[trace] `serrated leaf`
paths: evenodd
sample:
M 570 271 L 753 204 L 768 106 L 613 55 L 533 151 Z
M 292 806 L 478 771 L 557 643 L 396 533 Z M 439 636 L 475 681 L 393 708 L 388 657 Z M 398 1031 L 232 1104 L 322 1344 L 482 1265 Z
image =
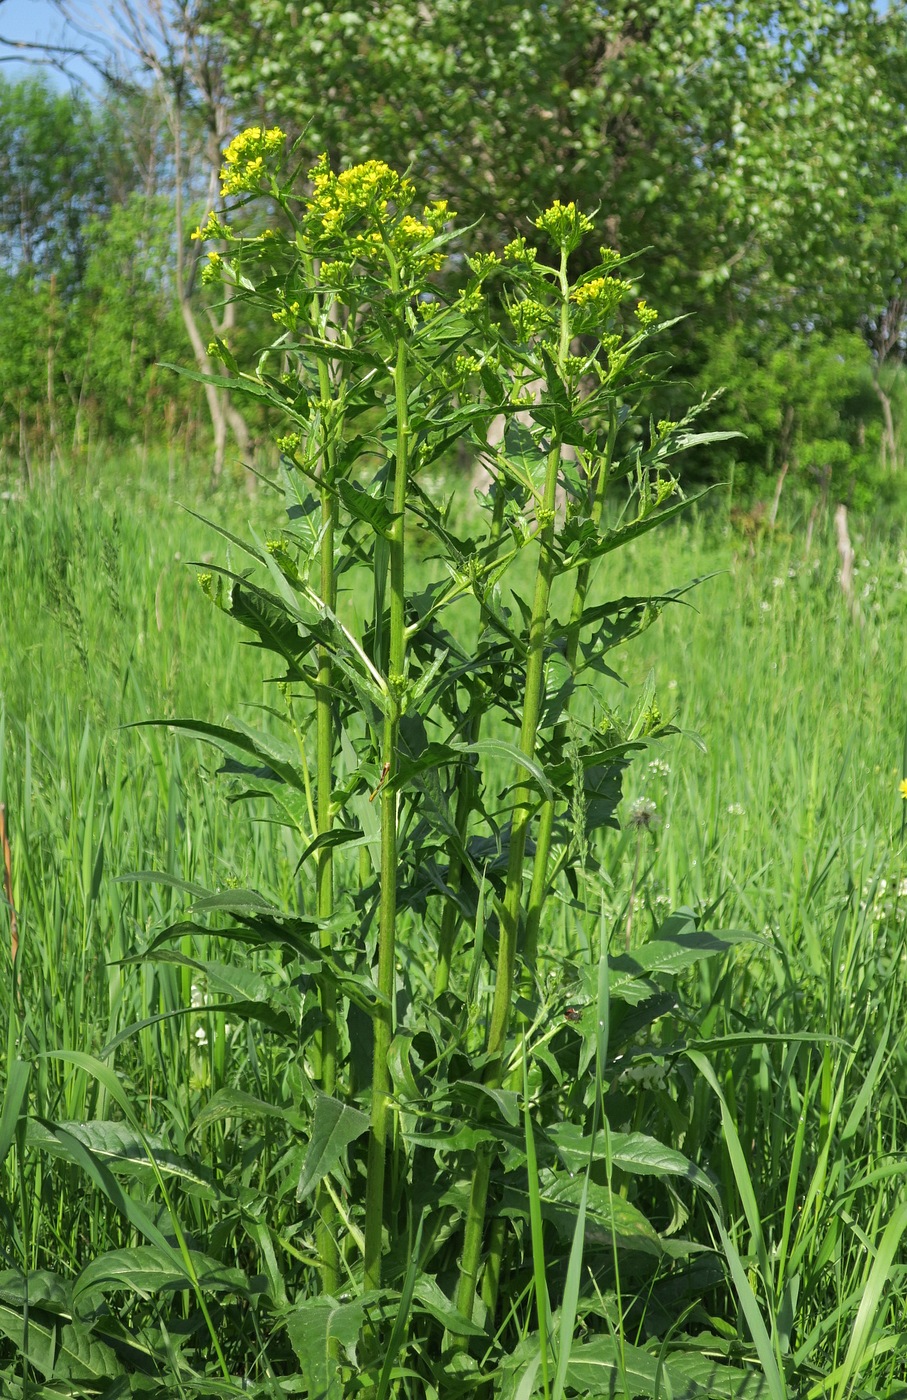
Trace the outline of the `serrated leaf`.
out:
M 367 1115 L 329 1096 L 319 1093 L 316 1099 L 311 1138 L 306 1153 L 296 1195 L 298 1201 L 303 1200 L 323 1177 L 331 1171 L 348 1145 L 367 1131 L 370 1122 Z
M 158 1293 L 192 1288 L 191 1276 L 181 1260 L 178 1268 L 172 1253 L 162 1251 L 152 1246 L 140 1246 L 128 1249 L 111 1250 L 94 1259 L 79 1274 L 73 1286 L 73 1303 L 87 1296 L 116 1291 L 133 1291 L 146 1298 Z M 248 1297 L 250 1293 L 248 1279 L 240 1269 L 228 1267 L 199 1251 L 189 1251 L 199 1286 L 205 1291 L 227 1291 Z
M 602 1336 L 585 1343 L 573 1345 L 567 1370 L 567 1382 L 581 1395 L 615 1397 L 627 1388 L 630 1395 L 661 1400 L 669 1393 L 677 1400 L 759 1400 L 770 1395 L 763 1377 L 722 1366 L 705 1358 L 695 1358 L 692 1365 L 687 1365 L 687 1357 L 670 1354 L 660 1357 L 620 1339 Z
M 243 1091 L 225 1087 L 217 1091 L 195 1117 L 190 1131 L 194 1133 L 225 1119 L 243 1120 L 251 1118 L 272 1117 L 281 1119 L 297 1131 L 302 1131 L 305 1125 L 302 1116 L 289 1107 L 264 1101 Z
M 454 1305 L 432 1277 L 423 1274 L 416 1283 L 414 1289 L 414 1297 L 426 1311 L 444 1326 L 447 1331 L 454 1335 L 469 1336 L 484 1336 L 484 1329 L 458 1311 Z
M 371 496 L 361 487 L 341 476 L 337 482 L 337 491 L 346 509 L 357 519 L 370 525 L 372 529 L 385 538 L 389 538 L 394 521 L 397 518 L 382 499 Z
M 161 1174 L 182 1180 L 185 1184 L 202 1189 L 207 1195 L 216 1192 L 216 1186 L 209 1170 L 185 1157 L 172 1152 L 158 1137 L 148 1137 L 147 1146 L 129 1124 L 107 1120 L 90 1121 L 82 1123 L 70 1122 L 48 1125 L 37 1119 L 29 1119 L 26 1132 L 26 1142 L 28 1146 L 68 1160 L 72 1160 L 71 1148 L 59 1139 L 58 1130 L 62 1130 L 69 1139 L 74 1139 L 90 1151 L 96 1159 L 115 1170 L 133 1174 L 139 1169 L 146 1173 L 152 1165 L 148 1147 Z
M 285 1319 L 287 1331 L 307 1382 L 309 1395 L 320 1400 L 343 1400 L 337 1344 L 349 1350 L 355 1347 L 365 1315 L 367 1300 L 367 1295 L 353 1302 L 339 1303 L 327 1298 L 310 1299 L 295 1308 Z
M 719 1199 L 715 1185 L 704 1172 L 680 1152 L 643 1133 L 610 1133 L 611 1159 L 615 1166 L 633 1175 L 673 1176 L 685 1179 L 706 1192 L 718 1205 Z M 565 1167 L 573 1172 L 583 1171 L 591 1156 L 605 1160 L 605 1139 L 603 1131 L 598 1132 L 594 1146 L 579 1124 L 563 1123 L 550 1128 L 549 1134 Z

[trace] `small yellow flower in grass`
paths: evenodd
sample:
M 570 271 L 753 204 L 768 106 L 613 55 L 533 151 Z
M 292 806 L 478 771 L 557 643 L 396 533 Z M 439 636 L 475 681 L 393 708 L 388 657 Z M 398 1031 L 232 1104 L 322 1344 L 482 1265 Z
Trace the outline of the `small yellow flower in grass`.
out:
M 901 780 L 899 787 L 899 791 L 902 797 L 907 801 L 907 777 Z

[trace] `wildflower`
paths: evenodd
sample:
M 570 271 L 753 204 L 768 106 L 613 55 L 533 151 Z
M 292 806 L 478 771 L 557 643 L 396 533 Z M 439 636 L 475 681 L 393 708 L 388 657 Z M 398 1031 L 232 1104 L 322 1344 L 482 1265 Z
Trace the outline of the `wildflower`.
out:
M 637 304 L 635 314 L 637 320 L 641 328 L 645 330 L 656 324 L 659 318 L 659 313 L 653 308 L 649 307 L 644 299 L 640 299 Z
M 354 166 L 338 174 L 332 170 L 325 155 L 310 172 L 314 192 L 308 202 L 308 220 L 315 233 L 324 236 L 339 235 L 368 215 L 372 221 L 383 224 L 391 221 L 391 203 L 398 213 L 403 213 L 412 202 L 414 191 L 412 183 L 392 169 L 385 162 L 373 160 Z
M 460 295 L 455 304 L 455 309 L 464 314 L 475 313 L 481 310 L 484 304 L 484 299 L 482 293 L 474 289 L 473 290 L 464 292 Z
M 773 588 L 778 589 L 782 588 L 784 585 L 784 579 L 781 577 L 774 577 L 772 581 Z
M 254 193 L 260 188 L 261 179 L 266 173 L 265 162 L 275 157 L 282 149 L 285 137 L 281 129 L 276 127 L 267 130 L 259 127 L 250 127 L 235 137 L 224 151 L 224 164 L 221 171 L 222 193 L 224 197 L 245 192 Z
M 517 337 L 524 342 L 538 334 L 552 323 L 552 314 L 548 308 L 533 298 L 527 298 L 515 303 L 509 308 L 510 316 Z
M 472 272 L 478 277 L 484 276 L 500 266 L 500 260 L 497 254 L 493 251 L 486 254 L 482 253 L 467 258 L 467 262 Z
M 191 234 L 191 239 L 195 241 L 204 241 L 212 239 L 229 240 L 232 236 L 229 227 L 219 218 L 215 212 L 210 212 L 207 216 L 205 223 L 197 227 Z
M 580 212 L 572 201 L 565 206 L 558 199 L 535 220 L 535 226 L 547 235 L 553 244 L 566 253 L 573 252 L 587 233 L 591 232 L 593 225 L 588 216 Z
M 728 805 L 727 809 L 727 813 L 732 816 L 745 816 L 745 809 L 743 805 L 738 802 Z
M 435 235 L 443 229 L 444 224 L 455 217 L 455 212 L 450 210 L 447 199 L 441 199 L 423 207 L 423 218 L 431 227 Z
M 534 265 L 537 255 L 537 250 L 526 242 L 524 238 L 520 235 L 506 245 L 503 251 L 503 258 L 505 262 L 511 262 L 528 267 Z
M 658 826 L 660 822 L 655 802 L 648 798 L 640 797 L 631 804 L 628 813 L 629 824 L 639 830 L 651 830 Z
M 197 1042 L 200 1048 L 207 1045 L 207 1033 L 204 1027 L 198 1027 L 194 1034 Z
M 907 801 L 907 778 L 903 778 L 899 785 L 899 791 L 902 797 Z
M 671 772 L 671 767 L 666 761 L 659 759 L 653 759 L 648 765 L 648 773 L 653 776 L 666 777 L 670 776 Z
M 620 279 L 611 277 L 597 277 L 580 284 L 571 292 L 570 298 L 579 308 L 593 311 L 600 317 L 609 317 L 631 290 L 630 284 Z

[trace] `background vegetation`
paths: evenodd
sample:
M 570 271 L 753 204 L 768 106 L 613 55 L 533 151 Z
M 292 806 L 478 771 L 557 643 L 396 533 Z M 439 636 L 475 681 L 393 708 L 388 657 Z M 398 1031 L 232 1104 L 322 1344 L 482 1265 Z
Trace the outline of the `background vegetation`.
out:
M 44 1051 L 98 1054 L 117 1072 L 171 1185 L 194 1249 L 224 1271 L 208 1277 L 215 1324 L 232 1369 L 271 1394 L 267 1377 L 306 1365 L 299 1333 L 262 1328 L 254 1288 L 291 1303 L 313 1265 L 310 1218 L 294 1201 L 304 1142 L 280 1117 L 255 1117 L 254 1099 L 287 1106 L 300 1102 L 297 1073 L 272 1034 L 204 1010 L 238 987 L 257 998 L 283 983 L 277 962 L 196 938 L 194 954 L 220 970 L 118 965 L 179 915 L 184 897 L 160 885 L 117 883 L 120 873 L 151 868 L 207 888 L 256 887 L 278 902 L 293 899 L 298 844 L 231 794 L 208 749 L 119 725 L 146 714 L 254 717 L 249 701 L 273 702 L 258 654 L 234 645 L 227 621 L 217 629 L 186 560 L 210 555 L 211 532 L 170 505 L 158 480 L 117 469 L 76 502 L 65 488 L 2 509 L 0 792 L 9 816 L 21 948 L 15 985 L 4 925 L 2 1002 L 8 1076 L 26 1036 L 34 1063 L 29 1147 L 4 1161 L 0 1327 L 8 1394 L 21 1393 L 21 1268 L 32 1272 L 32 1393 L 94 1394 L 124 1372 L 153 1392 L 154 1373 L 179 1374 L 188 1393 L 219 1394 L 203 1322 L 185 1294 L 136 1294 L 144 1279 L 133 1262 L 73 1319 L 73 1285 L 97 1255 L 141 1243 L 116 1199 L 85 1180 L 82 1162 L 49 1152 L 39 1123 L 88 1124 L 85 1140 L 114 1169 L 122 1191 L 141 1201 L 153 1193 L 144 1147 L 123 1127 L 118 1105 L 92 1075 Z M 653 801 L 659 821 L 643 838 L 639 871 L 632 825 L 598 845 L 606 924 L 622 947 L 631 888 L 635 889 L 634 940 L 645 941 L 669 909 L 687 906 L 712 925 L 753 929 L 763 941 L 675 981 L 690 1037 L 696 1024 L 736 1123 L 781 1298 L 789 1395 L 836 1396 L 855 1314 L 902 1191 L 904 896 L 902 769 L 903 679 L 894 637 L 903 616 L 907 563 L 902 543 L 858 539 L 859 624 L 840 593 L 831 527 L 823 524 L 804 553 L 804 519 L 757 547 L 711 520 L 689 520 L 614 557 L 613 592 L 633 594 L 721 568 L 694 596 L 696 611 L 677 607 L 615 660 L 636 696 L 651 671 L 686 737 L 661 742 L 627 777 L 622 819 L 639 797 Z M 716 1256 L 705 1252 L 681 1268 L 667 1260 L 641 1297 L 631 1256 L 624 1256 L 623 1302 L 605 1285 L 598 1319 L 627 1317 L 627 1343 L 656 1348 L 678 1322 L 725 1365 L 756 1356 Z M 657 1088 L 667 1062 L 656 1058 L 631 1066 L 613 1128 L 634 1128 L 634 1094 L 673 1113 L 682 1150 L 712 1174 L 746 1238 L 735 1169 L 714 1098 L 703 1082 L 689 1099 Z M 904 1264 L 896 1259 L 886 1280 L 882 1314 L 873 1316 L 854 1396 L 903 1397 Z M 660 1229 L 691 1203 L 657 1185 L 648 1198 Z M 568 901 L 547 925 L 552 948 L 576 939 Z M 550 1029 L 573 1036 L 561 1003 L 582 993 L 555 985 Z M 710 1238 L 701 1199 L 677 1240 Z M 218 515 L 238 528 L 251 511 L 219 496 Z M 121 1029 L 164 1014 L 109 1053 Z M 531 1335 L 529 1300 L 514 1298 L 518 1326 Z M 701 1395 L 692 1378 L 674 1373 L 675 1395 Z M 49 1354 L 57 1356 L 55 1387 L 39 1386 Z M 271 512 L 256 506 L 251 521 L 269 529 Z M 596 1329 L 595 1298 L 578 1337 Z M 433 978 L 432 959 L 409 974 Z
M 907 115 L 907 19 L 903 3 L 692 3 L 533 5 L 444 0 L 425 6 L 358 0 L 343 5 L 146 0 L 140 7 L 116 2 L 80 30 L 79 45 L 100 76 L 91 94 L 39 77 L 9 80 L 0 87 L 2 299 L 0 468 L 23 479 L 55 462 L 86 461 L 102 445 L 205 455 L 217 475 L 229 461 L 267 451 L 268 419 L 234 411 L 217 391 L 177 387 L 156 368 L 160 358 L 181 359 L 216 373 L 205 352 L 214 327 L 240 355 L 250 328 L 201 289 L 195 226 L 218 201 L 216 172 L 229 135 L 248 122 L 278 123 L 298 138 L 303 169 L 326 149 L 336 167 L 373 157 L 410 169 L 427 197 L 456 197 L 459 218 L 482 247 L 503 246 L 556 197 L 596 209 L 599 238 L 624 254 L 646 248 L 644 295 L 665 315 L 690 314 L 676 334 L 677 377 L 704 392 L 725 387 L 724 415 L 747 439 L 691 461 L 689 472 L 733 481 L 746 496 L 767 498 L 784 467 L 817 493 L 887 507 L 899 487 L 905 324 L 901 134 Z M 455 255 L 442 276 L 466 271 Z

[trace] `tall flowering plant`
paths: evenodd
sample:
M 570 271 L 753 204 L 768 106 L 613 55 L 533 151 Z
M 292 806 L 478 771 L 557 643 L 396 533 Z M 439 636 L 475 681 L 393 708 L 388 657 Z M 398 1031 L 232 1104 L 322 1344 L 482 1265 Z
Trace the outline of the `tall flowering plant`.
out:
M 556 946 L 546 916 L 567 898 L 582 919 L 603 829 L 616 826 L 622 773 L 635 751 L 669 729 L 651 695 L 627 718 L 605 703 L 609 652 L 648 627 L 675 596 L 607 598 L 599 562 L 686 507 L 670 465 L 677 454 L 710 436 L 693 431 L 702 403 L 676 422 L 651 422 L 640 410 L 657 370 L 656 339 L 665 328 L 640 295 L 626 259 L 603 247 L 596 266 L 572 278 L 571 255 L 593 232 L 592 217 L 558 202 L 537 217 L 538 246 L 518 237 L 501 252 L 471 257 L 456 287 L 441 269 L 458 258 L 455 216 L 445 202 L 419 203 L 412 181 L 377 160 L 338 172 L 323 157 L 303 180 L 281 174 L 282 133 L 251 128 L 226 148 L 222 189 L 226 201 L 276 210 L 266 226 L 240 232 L 228 211 L 210 215 L 197 235 L 212 242 L 207 277 L 269 316 L 274 332 L 245 368 L 222 339 L 213 343 L 233 391 L 265 404 L 275 418 L 287 526 L 267 542 L 236 540 L 251 569 L 213 568 L 201 578 L 207 594 L 268 652 L 280 699 L 266 728 L 185 720 L 176 726 L 220 747 L 252 800 L 268 796 L 299 842 L 299 908 L 284 911 L 245 891 L 217 897 L 245 940 L 281 946 L 298 1002 L 287 1048 L 301 1066 L 309 1137 L 298 1192 L 303 1228 L 312 1232 L 322 1295 L 338 1299 L 322 1341 L 327 1391 L 356 1374 L 355 1336 L 380 1328 L 363 1298 L 431 1318 L 464 1383 L 480 1364 L 469 1339 L 494 1336 L 501 1276 L 518 1280 L 525 1252 L 513 1191 L 533 1203 L 531 1244 L 540 1345 L 546 1357 L 552 1318 L 538 1259 L 560 1248 L 539 1211 L 565 1191 L 564 1129 L 581 1136 L 589 1112 L 604 1122 L 603 1092 L 622 1037 L 608 1034 L 610 1000 L 652 1000 L 650 1026 L 665 1012 L 655 981 L 665 955 L 639 954 L 638 980 L 612 976 L 606 936 Z M 491 488 L 455 515 L 436 499 L 429 474 L 463 446 L 488 465 Z M 395 1356 L 407 1331 L 400 1314 L 375 1355 Z M 538 1132 L 549 1154 L 543 1179 L 533 1177 Z M 287 1325 L 306 1357 L 314 1325 Z M 300 1292 L 294 1317 L 314 1304 L 312 1287 Z M 488 428 L 503 418 L 503 436 L 492 446 Z

